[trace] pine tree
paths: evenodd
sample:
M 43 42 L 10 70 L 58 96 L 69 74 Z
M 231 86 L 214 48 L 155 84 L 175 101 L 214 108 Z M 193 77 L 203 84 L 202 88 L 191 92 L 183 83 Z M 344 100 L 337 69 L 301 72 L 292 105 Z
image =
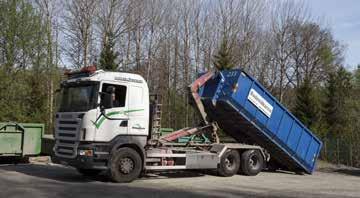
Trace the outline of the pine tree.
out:
M 99 63 L 100 63 L 100 68 L 106 70 L 110 71 L 114 71 L 117 70 L 118 66 L 118 63 L 116 62 L 117 56 L 118 58 L 119 53 L 114 51 L 114 48 L 113 50 L 115 43 L 113 33 L 109 32 L 111 33 L 106 33 L 106 36 L 104 37 L 103 46 L 102 53 L 101 51 Z
M 228 41 L 226 38 L 223 38 L 222 42 L 218 51 L 216 55 L 214 55 L 214 63 L 215 67 L 219 70 L 225 70 L 230 69 L 234 67 L 233 59 L 231 54 L 231 50 L 229 46 Z

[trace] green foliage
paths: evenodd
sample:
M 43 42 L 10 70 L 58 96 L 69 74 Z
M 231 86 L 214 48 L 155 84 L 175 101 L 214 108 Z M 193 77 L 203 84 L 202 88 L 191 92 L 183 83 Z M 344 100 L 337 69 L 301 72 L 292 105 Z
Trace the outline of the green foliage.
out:
M 360 63 L 357 67 L 357 70 L 356 68 L 354 76 L 355 86 L 356 86 L 360 88 Z
M 231 50 L 229 46 L 228 41 L 226 38 L 223 38 L 222 42 L 218 51 L 216 55 L 214 55 L 214 63 L 215 67 L 219 70 L 225 70 L 230 69 L 234 67 L 234 64 L 233 59 L 231 54 Z
M 1 81 L 0 86 L 0 121 L 33 122 L 49 123 L 50 118 L 49 114 L 50 110 L 49 99 L 52 93 L 50 87 L 51 82 L 55 84 L 59 78 L 59 73 L 49 69 L 52 65 L 46 60 L 49 58 L 46 38 L 47 32 L 43 30 L 48 30 L 41 16 L 29 1 L 21 0 L 15 0 L 11 1 L 0 1 L 0 52 L 0 69 L 0 77 Z
M 319 60 L 323 66 L 326 70 L 331 71 L 335 68 L 334 65 L 335 62 L 337 57 L 336 56 L 333 51 L 333 47 L 331 45 L 334 41 L 330 40 L 332 41 L 324 41 L 321 45 L 317 50 L 317 53 L 316 53 L 319 58 Z
M 320 118 L 321 108 L 321 104 L 319 100 L 319 96 L 317 95 L 317 91 L 311 83 L 309 79 L 305 78 L 304 82 L 296 89 L 296 100 L 295 104 L 294 113 L 298 119 L 300 119 L 304 124 L 310 128 L 313 128 L 319 122 Z
M 16 0 L 12 1 L 0 1 L 0 18 L 1 24 L 0 37 L 2 41 L 2 47 L 4 51 L 4 66 L 9 72 L 14 66 L 25 68 L 28 64 L 37 63 L 42 58 L 44 58 L 41 48 L 41 44 L 44 44 L 44 35 L 45 35 L 41 21 L 41 17 L 34 9 L 31 4 L 23 0 Z
M 114 37 L 112 33 L 108 33 L 106 37 L 104 39 L 103 47 L 102 51 L 100 55 L 100 68 L 105 69 L 103 70 L 113 71 L 117 70 L 118 66 L 118 63 L 116 63 L 116 60 L 119 54 L 119 53 L 114 51 L 114 49 L 113 49 L 115 44 Z
M 1 100 L 0 101 L 0 120 L 3 121 L 31 122 L 45 122 L 47 117 L 46 116 L 46 103 L 47 101 L 46 84 L 38 80 L 47 77 L 44 73 L 37 74 L 32 70 L 22 70 L 15 73 L 11 73 L 11 75 L 7 75 L 3 69 L 0 69 L 0 73 L 1 79 L 7 82 L 0 85 L 1 90 L 0 95 Z
M 327 82 L 326 88 L 327 100 L 325 104 L 325 112 L 328 128 L 330 135 L 339 135 L 348 132 L 349 117 L 346 115 L 349 108 L 347 101 L 350 99 L 352 92 L 351 77 L 352 79 L 351 73 L 347 71 L 341 66 L 335 73 L 331 73 Z
M 360 141 L 360 99 L 359 73 L 359 69 L 355 71 L 353 75 L 352 75 L 343 68 L 339 68 L 337 72 L 330 75 L 326 88 L 327 93 L 325 107 L 326 107 L 324 115 L 326 115 L 327 127 L 328 132 L 327 137 L 323 139 L 325 146 L 323 150 L 324 158 L 331 162 L 347 164 L 347 165 L 359 167 L 360 163 L 359 159 L 360 153 L 359 147 L 358 145 Z
M 357 135 L 360 139 L 360 65 L 358 65 L 357 69 L 354 73 L 353 78 L 354 79 L 350 97 L 347 101 L 347 106 L 349 107 L 348 112 L 350 123 L 350 128 L 352 129 L 352 133 Z

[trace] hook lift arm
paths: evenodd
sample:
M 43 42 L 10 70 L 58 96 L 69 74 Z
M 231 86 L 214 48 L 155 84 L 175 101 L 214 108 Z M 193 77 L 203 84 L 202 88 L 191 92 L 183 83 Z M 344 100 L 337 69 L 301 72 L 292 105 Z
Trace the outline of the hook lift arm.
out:
M 205 126 L 201 127 L 187 128 L 181 129 L 172 133 L 165 135 L 160 137 L 160 142 L 170 142 L 182 137 L 195 134 L 200 134 L 205 132 L 211 128 L 213 133 L 213 138 L 216 143 L 219 143 L 219 138 L 217 134 L 218 126 L 216 122 L 209 122 L 202 102 L 201 103 L 200 97 L 198 92 L 200 87 L 201 87 L 210 79 L 215 75 L 215 71 L 209 71 L 194 81 L 189 87 L 191 96 L 194 101 L 194 105 L 201 116 Z

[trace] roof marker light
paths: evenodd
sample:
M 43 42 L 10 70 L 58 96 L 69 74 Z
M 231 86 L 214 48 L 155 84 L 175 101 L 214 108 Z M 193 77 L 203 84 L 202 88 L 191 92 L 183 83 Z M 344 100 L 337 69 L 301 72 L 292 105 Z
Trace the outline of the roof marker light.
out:
M 66 70 L 64 73 L 64 75 L 67 75 L 69 79 L 81 77 L 90 76 L 90 75 L 95 73 L 97 69 L 96 66 L 92 65 L 94 66 L 88 66 L 84 67 L 79 70 L 72 71 L 70 70 Z

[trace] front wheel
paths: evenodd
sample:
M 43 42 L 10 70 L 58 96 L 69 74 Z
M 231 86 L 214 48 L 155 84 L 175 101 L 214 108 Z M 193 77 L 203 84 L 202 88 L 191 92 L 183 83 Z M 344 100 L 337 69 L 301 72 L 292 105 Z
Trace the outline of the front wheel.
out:
M 112 154 L 110 168 L 110 178 L 115 182 L 130 182 L 134 180 L 140 176 L 142 168 L 142 161 L 140 156 L 136 150 L 129 148 L 120 148 Z
M 240 164 L 240 157 L 238 151 L 234 150 L 230 150 L 226 151 L 221 158 L 220 163 L 218 169 L 218 174 L 221 176 L 227 177 L 232 176 L 238 172 Z
M 244 151 L 241 156 L 241 173 L 245 175 L 251 176 L 255 176 L 256 175 L 263 170 L 264 159 L 260 152 L 257 150 L 246 150 L 248 151 Z

